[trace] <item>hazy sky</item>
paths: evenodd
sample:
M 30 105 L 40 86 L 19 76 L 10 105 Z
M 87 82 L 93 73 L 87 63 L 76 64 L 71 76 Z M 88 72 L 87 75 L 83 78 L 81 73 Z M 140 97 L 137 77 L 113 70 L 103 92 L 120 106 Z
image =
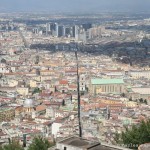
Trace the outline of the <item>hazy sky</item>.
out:
M 68 11 L 77 12 L 105 12 L 103 11 L 125 12 L 129 11 L 133 12 L 137 12 L 146 11 L 144 12 L 150 11 L 149 6 L 150 8 L 150 0 L 0 0 L 0 12 L 7 11 L 14 11 L 12 12 L 21 11 L 46 11 L 53 12 L 51 11 L 60 12 L 70 12 Z

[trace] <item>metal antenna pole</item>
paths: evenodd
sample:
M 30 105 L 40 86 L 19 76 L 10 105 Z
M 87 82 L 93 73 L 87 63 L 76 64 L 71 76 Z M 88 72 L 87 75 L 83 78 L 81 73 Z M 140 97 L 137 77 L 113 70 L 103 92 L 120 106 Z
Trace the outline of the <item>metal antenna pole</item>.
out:
M 78 99 L 78 114 L 79 128 L 79 137 L 82 137 L 82 131 L 81 122 L 80 109 L 81 109 L 80 106 L 80 90 L 79 77 L 78 64 L 78 59 L 77 52 L 76 50 L 75 55 L 77 63 L 77 85 Z

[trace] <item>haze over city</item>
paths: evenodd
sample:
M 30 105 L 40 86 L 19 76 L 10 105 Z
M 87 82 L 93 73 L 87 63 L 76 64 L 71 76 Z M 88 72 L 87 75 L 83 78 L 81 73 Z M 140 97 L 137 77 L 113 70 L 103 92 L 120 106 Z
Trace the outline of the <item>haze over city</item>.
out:
M 36 11 L 37 12 L 43 11 L 52 12 L 70 12 L 74 13 L 79 12 L 77 13 L 84 12 L 129 12 L 149 12 L 150 1 L 148 0 L 0 0 L 0 12 L 28 12 L 26 11 L 32 12 Z

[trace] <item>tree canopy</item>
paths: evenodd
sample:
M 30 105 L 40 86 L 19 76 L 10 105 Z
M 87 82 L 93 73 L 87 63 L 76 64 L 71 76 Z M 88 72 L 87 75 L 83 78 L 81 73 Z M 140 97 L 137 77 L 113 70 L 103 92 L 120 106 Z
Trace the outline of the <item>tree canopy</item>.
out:
M 40 137 L 35 137 L 33 140 L 32 144 L 29 146 L 28 150 L 49 150 L 47 149 L 55 145 L 54 143 L 51 143 L 46 139 L 39 136 Z
M 32 93 L 33 94 L 40 93 L 42 91 L 38 88 L 35 88 Z
M 49 148 L 55 145 L 55 144 L 53 141 L 52 143 L 50 142 L 46 139 L 39 136 L 40 137 L 35 137 L 32 142 L 27 149 L 28 150 L 48 150 L 48 148 Z M 20 142 L 12 141 L 8 144 L 3 146 L 0 146 L 0 150 L 24 150 L 23 146 L 18 143 Z
M 115 138 L 114 138 L 118 145 L 119 144 L 125 144 L 123 145 L 130 147 L 128 148 L 137 149 L 139 145 L 143 144 L 148 143 L 150 142 L 150 120 L 149 120 L 146 122 L 142 121 L 139 125 L 133 125 L 131 129 L 127 128 L 126 127 L 125 131 L 120 134 L 116 134 Z
M 24 149 L 19 143 L 15 141 L 12 141 L 8 144 L 0 147 L 0 150 L 24 150 Z

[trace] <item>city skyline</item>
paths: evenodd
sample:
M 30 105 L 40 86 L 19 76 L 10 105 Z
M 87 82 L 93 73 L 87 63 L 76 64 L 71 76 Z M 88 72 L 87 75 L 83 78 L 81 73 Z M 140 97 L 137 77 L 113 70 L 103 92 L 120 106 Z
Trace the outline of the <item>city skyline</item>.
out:
M 58 0 L 52 1 L 54 0 L 46 0 L 42 1 L 38 0 L 13 0 L 12 1 L 8 0 L 0 0 L 1 4 L 0 8 L 0 12 L 39 12 L 43 11 L 50 12 L 58 12 L 56 13 L 63 12 L 73 12 L 71 13 L 90 12 L 92 13 L 97 12 L 149 12 L 149 9 L 150 1 L 144 0 L 143 1 L 139 0 L 94 0 Z

